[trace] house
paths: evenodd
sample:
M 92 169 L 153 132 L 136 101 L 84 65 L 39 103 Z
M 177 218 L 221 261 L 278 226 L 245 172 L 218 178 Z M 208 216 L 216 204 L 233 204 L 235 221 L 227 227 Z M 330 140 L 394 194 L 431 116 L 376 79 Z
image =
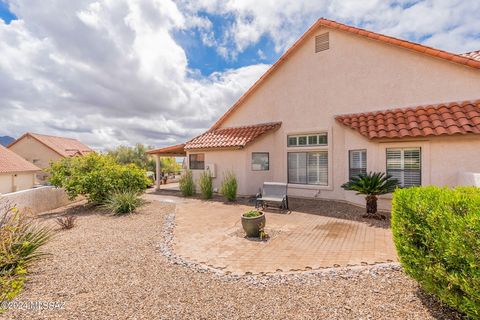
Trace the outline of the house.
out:
M 42 170 L 8 149 L 0 145 L 0 194 L 8 193 L 32 188 L 35 183 L 35 174 Z
M 92 149 L 79 141 L 74 139 L 47 135 L 32 133 L 27 132 L 8 146 L 8 148 L 28 161 L 34 164 L 43 170 L 49 167 L 51 163 L 63 158 L 75 156 L 81 156 L 94 151 Z M 37 178 L 40 183 L 45 183 L 48 174 L 43 171 L 37 174 Z
M 451 186 L 480 183 L 480 51 L 463 54 L 455 54 L 324 19 L 319 19 L 210 129 L 203 134 L 183 144 L 149 151 L 159 157 L 165 154 L 185 155 L 195 176 L 208 167 L 213 175 L 215 188 L 220 186 L 223 171 L 231 170 L 237 175 L 239 194 L 250 195 L 256 194 L 264 181 L 288 182 L 289 193 L 296 196 L 332 199 L 364 204 L 363 198 L 340 188 L 351 176 L 361 172 L 376 171 L 387 172 L 400 180 L 402 186 L 431 185 Z M 380 208 L 389 208 L 388 196 L 378 204 Z

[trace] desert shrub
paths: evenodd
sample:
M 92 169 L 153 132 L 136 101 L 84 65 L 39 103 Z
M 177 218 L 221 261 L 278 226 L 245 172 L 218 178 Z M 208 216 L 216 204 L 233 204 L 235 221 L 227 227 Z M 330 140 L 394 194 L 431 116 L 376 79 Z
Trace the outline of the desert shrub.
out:
M 211 199 L 213 195 L 213 181 L 211 175 L 209 171 L 203 171 L 201 175 L 200 176 L 199 183 L 201 194 L 204 199 Z
M 143 204 L 143 200 L 139 196 L 139 191 L 126 190 L 124 191 L 117 191 L 111 194 L 107 199 L 104 205 L 107 209 L 114 213 L 118 215 L 130 213 Z
M 392 226 L 395 244 L 403 267 L 406 272 L 418 281 L 424 290 L 436 296 L 443 302 L 472 318 L 480 319 L 480 188 L 468 187 L 461 187 L 454 189 L 430 186 L 404 189 L 398 189 L 394 192 L 392 214 Z
M 221 185 L 220 191 L 223 196 L 229 201 L 234 201 L 236 200 L 237 188 L 237 180 L 235 175 L 233 172 L 229 171 L 230 172 L 225 172 L 223 178 Z
M 193 178 L 193 174 L 191 170 L 185 170 L 185 171 L 182 175 L 179 181 L 179 187 L 182 194 L 185 197 L 194 195 L 196 191 L 196 187 Z
M 257 217 L 262 215 L 262 212 L 257 210 L 253 210 L 249 211 L 243 214 L 244 217 Z
M 44 255 L 39 249 L 48 242 L 51 236 L 51 230 L 36 224 L 34 220 L 25 213 L 20 211 L 14 206 L 8 203 L 3 203 L 0 207 L 0 302 L 13 299 L 21 290 L 26 279 L 27 268 L 32 261 L 38 259 Z
M 72 229 L 75 225 L 75 221 L 76 223 L 77 216 L 71 215 L 63 217 L 58 217 L 56 220 L 57 224 L 63 229 Z
M 51 174 L 49 181 L 55 186 L 64 188 L 70 198 L 74 198 L 80 195 L 86 196 L 89 201 L 96 204 L 101 204 L 105 202 L 109 195 L 116 191 L 123 191 L 128 190 L 141 192 L 145 190 L 150 183 L 146 175 L 145 170 L 139 168 L 133 164 L 123 165 L 118 163 L 110 156 L 92 153 L 88 155 L 79 157 L 65 158 L 52 164 L 49 170 Z

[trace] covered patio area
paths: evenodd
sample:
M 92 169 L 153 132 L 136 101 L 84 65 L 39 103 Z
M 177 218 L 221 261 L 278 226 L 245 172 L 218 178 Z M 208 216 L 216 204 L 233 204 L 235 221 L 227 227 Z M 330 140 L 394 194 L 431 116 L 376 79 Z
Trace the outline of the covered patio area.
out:
M 155 176 L 155 186 L 157 190 L 161 190 L 161 179 L 159 178 L 161 175 L 161 160 L 160 162 L 161 157 L 186 157 L 185 144 L 179 144 L 177 145 L 171 146 L 147 151 L 147 154 L 153 155 L 155 158 L 156 167 Z M 178 183 L 175 184 L 169 185 L 165 188 L 167 189 L 178 188 Z

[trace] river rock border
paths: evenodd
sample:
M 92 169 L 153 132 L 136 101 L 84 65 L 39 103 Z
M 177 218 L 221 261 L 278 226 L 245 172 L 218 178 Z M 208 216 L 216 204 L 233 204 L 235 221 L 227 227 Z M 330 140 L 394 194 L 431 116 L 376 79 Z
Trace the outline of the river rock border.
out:
M 173 265 L 179 265 L 203 273 L 209 273 L 217 277 L 228 281 L 243 280 L 254 285 L 265 285 L 272 282 L 277 283 L 283 283 L 291 281 L 295 281 L 303 283 L 308 283 L 313 282 L 319 278 L 333 278 L 337 277 L 346 278 L 353 278 L 368 273 L 374 277 L 383 272 L 388 271 L 398 271 L 402 269 L 399 263 L 382 263 L 371 265 L 364 265 L 341 267 L 324 268 L 309 270 L 301 270 L 295 271 L 253 274 L 247 272 L 243 275 L 230 274 L 219 268 L 188 260 L 181 256 L 176 254 L 173 248 L 176 208 L 175 205 L 175 209 L 166 214 L 162 228 L 162 238 L 158 247 L 161 254 Z

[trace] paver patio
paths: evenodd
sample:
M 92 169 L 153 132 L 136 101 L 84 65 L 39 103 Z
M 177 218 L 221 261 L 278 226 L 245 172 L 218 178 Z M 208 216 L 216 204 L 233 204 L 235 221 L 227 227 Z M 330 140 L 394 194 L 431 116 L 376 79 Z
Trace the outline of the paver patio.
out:
M 266 212 L 267 225 L 265 230 L 273 237 L 266 242 L 255 241 L 244 238 L 240 218 L 242 213 L 252 209 L 251 206 L 236 204 L 225 204 L 220 202 L 189 199 L 180 201 L 176 208 L 176 226 L 174 232 L 174 249 L 177 254 L 187 259 L 202 263 L 235 274 L 285 272 L 344 266 L 349 266 L 397 261 L 397 258 L 390 229 L 372 226 L 366 223 L 293 211 L 289 214 Z

